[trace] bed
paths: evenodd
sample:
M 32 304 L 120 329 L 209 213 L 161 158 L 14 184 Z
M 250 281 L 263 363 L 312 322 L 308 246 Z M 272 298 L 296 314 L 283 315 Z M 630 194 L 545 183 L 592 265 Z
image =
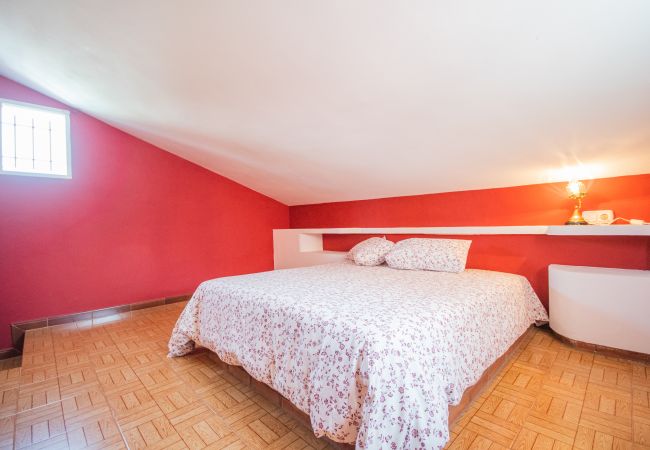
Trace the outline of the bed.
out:
M 208 348 L 229 364 L 242 366 L 253 378 L 270 386 L 309 416 L 316 437 L 325 436 L 336 442 L 353 444 L 360 449 L 391 448 L 442 448 L 449 438 L 448 407 L 459 403 L 464 391 L 478 381 L 486 369 L 506 352 L 533 323 L 548 321 L 547 314 L 527 280 L 519 275 L 470 269 L 458 274 L 427 271 L 396 270 L 385 266 L 365 267 L 346 262 L 222 278 L 204 282 L 198 288 L 179 318 L 169 343 L 170 356 L 177 357 L 189 353 L 198 345 Z

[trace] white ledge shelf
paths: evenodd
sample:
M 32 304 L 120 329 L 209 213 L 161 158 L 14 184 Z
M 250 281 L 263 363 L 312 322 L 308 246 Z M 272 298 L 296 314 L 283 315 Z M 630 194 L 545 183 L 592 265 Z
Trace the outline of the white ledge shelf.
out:
M 549 226 L 546 234 L 550 235 L 567 236 L 650 236 L 650 225 L 606 225 L 602 226 L 594 225 L 587 225 L 583 226 Z
M 650 236 L 650 225 L 575 226 L 555 225 L 543 226 L 474 226 L 452 227 L 395 227 L 373 228 L 324 228 L 302 229 L 273 229 L 274 260 L 274 267 L 278 269 L 307 266 L 341 261 L 345 258 L 346 252 L 323 251 L 323 235 L 349 235 L 354 234 L 397 235 L 401 234 L 412 235 L 521 235 L 545 235 L 570 237 L 575 236 Z
M 541 235 L 576 236 L 650 236 L 650 225 L 618 225 L 600 226 L 592 225 L 578 226 L 556 225 L 541 225 L 537 226 L 470 226 L 448 227 L 393 227 L 371 228 L 324 228 L 302 229 L 285 229 L 276 231 L 313 235 L 314 234 L 403 234 L 444 235 Z

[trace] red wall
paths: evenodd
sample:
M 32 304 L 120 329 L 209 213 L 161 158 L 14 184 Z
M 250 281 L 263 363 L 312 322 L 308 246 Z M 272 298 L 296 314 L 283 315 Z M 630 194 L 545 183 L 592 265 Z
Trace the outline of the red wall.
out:
M 80 112 L 71 110 L 72 180 L 8 175 L 0 175 L 0 348 L 10 347 L 9 323 L 82 311 L 192 292 L 200 281 L 220 276 L 272 269 L 272 228 L 288 228 L 288 208 L 280 203 L 109 126 Z M 70 108 L 0 76 L 0 97 L 62 108 Z
M 290 207 L 291 228 L 348 227 L 451 226 L 506 225 L 533 225 L 562 224 L 571 213 L 573 202 L 566 197 L 564 190 L 565 183 L 548 184 L 413 196 Z M 564 264 L 642 269 L 650 269 L 650 237 L 585 237 L 523 236 L 473 236 L 467 266 L 522 274 L 528 278 L 544 304 L 548 305 L 548 264 Z M 585 202 L 585 209 L 613 209 L 617 217 L 650 219 L 650 174 L 593 180 L 589 185 L 589 192 Z M 367 236 L 352 235 L 336 236 L 332 235 L 324 237 L 324 247 L 328 250 L 346 250 Z M 413 236 L 390 236 L 393 241 Z
M 272 269 L 272 228 L 286 228 L 290 223 L 293 228 L 313 227 L 509 225 L 561 224 L 570 212 L 572 202 L 565 197 L 562 184 L 539 185 L 303 206 L 287 207 L 256 192 L 159 149 L 77 111 L 71 110 L 73 178 L 69 180 L 0 175 L 0 348 L 10 346 L 8 323 L 60 314 L 64 314 L 191 292 L 201 281 L 219 276 Z M 547 302 L 547 264 L 554 263 L 649 269 L 650 265 L 650 238 L 573 238 L 542 236 L 474 236 L 468 266 L 526 274 L 542 299 Z M 614 209 L 618 216 L 650 219 L 650 174 L 593 181 L 586 202 L 587 209 Z M 0 76 L 0 97 L 57 107 L 70 108 Z M 324 243 L 327 249 L 346 250 L 363 236 L 327 236 Z

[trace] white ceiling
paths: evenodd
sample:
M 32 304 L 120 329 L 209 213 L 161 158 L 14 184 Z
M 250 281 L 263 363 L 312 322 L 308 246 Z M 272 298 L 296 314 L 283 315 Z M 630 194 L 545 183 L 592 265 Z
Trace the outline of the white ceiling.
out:
M 243 1 L 183 0 L 0 0 L 0 74 L 25 84 L 156 145 L 290 205 L 536 183 L 566 177 L 555 169 L 581 162 L 592 177 L 650 172 L 650 0 L 433 1 L 347 0 Z

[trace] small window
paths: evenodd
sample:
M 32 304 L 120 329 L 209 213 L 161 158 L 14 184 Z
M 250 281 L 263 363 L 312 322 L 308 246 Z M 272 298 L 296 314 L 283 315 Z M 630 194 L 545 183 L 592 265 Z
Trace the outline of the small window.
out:
M 1 158 L 0 173 L 7 174 L 70 178 L 71 170 L 69 120 L 69 111 L 0 99 L 0 122 L 1 130 L 0 153 Z

